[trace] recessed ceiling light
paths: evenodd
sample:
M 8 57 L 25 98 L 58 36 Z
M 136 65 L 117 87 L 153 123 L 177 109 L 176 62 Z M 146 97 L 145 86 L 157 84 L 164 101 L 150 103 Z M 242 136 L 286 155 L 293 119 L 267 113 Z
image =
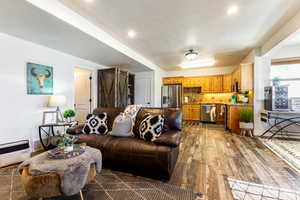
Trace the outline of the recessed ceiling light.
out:
M 86 2 L 91 3 L 95 0 L 85 0 Z
M 229 16 L 233 15 L 237 13 L 239 9 L 239 7 L 235 5 L 234 5 L 230 7 L 229 7 L 227 11 L 227 13 Z
M 213 66 L 216 62 L 216 60 L 212 58 L 210 59 L 200 60 L 192 62 L 186 62 L 181 64 L 180 67 L 185 69 L 188 68 L 193 68 L 204 67 L 208 67 Z
M 128 35 L 130 38 L 134 38 L 136 36 L 136 32 L 132 30 L 130 30 L 129 32 L 128 30 Z

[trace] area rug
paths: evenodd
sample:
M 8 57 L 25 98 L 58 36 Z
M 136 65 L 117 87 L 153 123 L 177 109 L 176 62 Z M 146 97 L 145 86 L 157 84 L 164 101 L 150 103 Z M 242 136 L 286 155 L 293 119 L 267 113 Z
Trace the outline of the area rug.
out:
M 87 185 L 83 190 L 84 199 L 87 200 L 196 200 L 201 199 L 201 194 L 195 193 L 193 191 L 185 189 L 172 185 L 158 181 L 126 173 L 113 171 L 104 169 L 95 179 L 92 183 Z M 14 167 L 13 169 L 0 170 L 0 200 L 34 200 L 27 196 L 21 184 L 20 176 Z M 62 197 L 43 199 L 46 200 L 81 200 L 79 195 L 69 197 Z
M 287 162 L 294 167 L 299 170 L 300 170 L 300 141 L 289 140 L 283 139 L 262 139 L 262 142 L 269 148 Z
M 300 192 L 298 191 L 284 189 L 270 186 L 252 183 L 238 180 L 234 179 L 228 178 L 228 181 L 234 200 L 296 200 L 300 199 Z

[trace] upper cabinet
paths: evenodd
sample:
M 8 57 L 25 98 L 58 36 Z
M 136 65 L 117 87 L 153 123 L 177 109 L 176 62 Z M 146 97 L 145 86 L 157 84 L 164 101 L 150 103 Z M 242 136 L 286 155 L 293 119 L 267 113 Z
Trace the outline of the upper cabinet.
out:
M 237 82 L 240 91 L 246 91 L 253 90 L 253 64 L 240 64 L 231 74 L 221 75 L 210 76 L 188 77 L 172 77 L 164 78 L 163 81 L 164 84 L 181 84 L 185 87 L 201 87 L 201 93 L 222 93 L 220 92 L 228 93 L 232 92 L 232 88 L 233 84 Z
M 239 90 L 244 91 L 253 90 L 253 64 L 249 63 L 251 64 L 243 64 L 239 65 L 236 69 L 232 74 L 232 81 L 233 83 L 238 82 Z
M 242 64 L 240 65 L 241 71 L 241 80 L 240 78 L 241 84 L 240 82 L 241 88 L 239 88 L 243 91 L 253 90 L 253 79 L 254 81 L 253 74 L 253 64 L 249 63 L 251 64 Z
M 227 75 L 223 75 L 223 92 L 231 92 L 232 90 L 232 74 L 225 74 Z
M 163 84 L 182 84 L 183 82 L 183 77 L 165 77 L 167 78 L 163 78 Z
M 221 75 L 217 76 L 213 76 L 209 77 L 210 81 L 210 91 L 214 93 L 218 93 L 223 92 L 223 76 Z

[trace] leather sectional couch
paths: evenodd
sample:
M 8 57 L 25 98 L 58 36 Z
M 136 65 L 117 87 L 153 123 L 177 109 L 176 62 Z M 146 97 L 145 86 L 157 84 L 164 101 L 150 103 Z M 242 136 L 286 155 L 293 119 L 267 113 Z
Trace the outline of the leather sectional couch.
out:
M 139 135 L 138 127 L 143 117 L 146 113 L 163 115 L 165 119 L 165 131 L 158 139 L 153 142 L 148 142 L 136 137 L 117 137 L 106 135 L 82 134 L 83 125 L 68 129 L 66 133 L 75 134 L 79 136 L 79 143 L 83 142 L 92 147 L 100 149 L 102 153 L 104 167 L 119 170 L 124 170 L 135 174 L 163 180 L 169 180 L 171 176 L 177 160 L 180 146 L 182 122 L 182 113 L 180 110 L 164 108 L 142 108 L 137 115 L 135 125 L 133 131 L 135 135 Z M 124 110 L 124 108 L 98 108 L 93 111 L 94 114 L 98 114 L 105 111 L 108 115 L 108 127 L 110 131 L 114 120 L 118 114 Z

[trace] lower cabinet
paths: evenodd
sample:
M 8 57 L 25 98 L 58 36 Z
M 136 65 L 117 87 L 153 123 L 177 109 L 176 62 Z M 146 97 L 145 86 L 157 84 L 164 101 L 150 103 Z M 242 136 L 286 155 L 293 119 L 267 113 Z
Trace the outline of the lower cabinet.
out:
M 233 133 L 240 134 L 240 130 L 241 131 L 239 127 L 239 123 L 241 118 L 240 116 L 240 112 L 241 110 L 246 108 L 249 109 L 253 109 L 253 107 L 251 106 L 240 106 L 234 105 L 236 106 L 231 106 L 229 105 L 227 109 L 227 128 Z
M 186 121 L 200 121 L 200 105 L 198 104 L 184 104 L 183 107 L 183 119 Z

